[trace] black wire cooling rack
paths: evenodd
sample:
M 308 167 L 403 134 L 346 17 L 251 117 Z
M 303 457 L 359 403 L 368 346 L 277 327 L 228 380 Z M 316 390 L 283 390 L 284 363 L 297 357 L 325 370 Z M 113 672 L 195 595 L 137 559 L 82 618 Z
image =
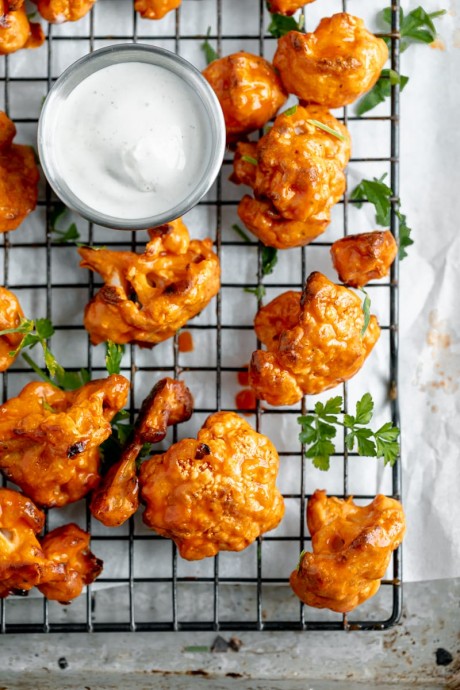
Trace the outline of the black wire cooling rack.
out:
M 401 549 L 394 553 L 391 573 L 374 598 L 348 616 L 310 609 L 299 602 L 288 587 L 288 577 L 300 552 L 309 541 L 305 523 L 306 502 L 313 489 L 307 480 L 311 467 L 304 459 L 302 446 L 296 442 L 296 449 L 280 452 L 281 462 L 298 462 L 299 480 L 296 489 L 284 491 L 286 502 L 290 501 L 298 513 L 298 529 L 294 535 L 266 535 L 240 555 L 222 553 L 197 571 L 179 558 L 174 544 L 139 529 L 136 520 L 117 530 L 100 532 L 86 507 L 80 515 L 80 524 L 92 532 L 93 551 L 100 556 L 102 548 L 110 555 L 102 577 L 69 607 L 63 607 L 40 597 L 12 598 L 0 602 L 0 629 L 2 633 L 50 632 L 257 630 L 383 630 L 397 623 L 401 612 Z M 3 283 L 22 297 L 27 294 L 42 295 L 43 315 L 53 319 L 57 333 L 83 337 L 79 364 L 102 376 L 102 368 L 80 322 L 66 322 L 65 313 L 57 320 L 53 316 L 55 304 L 63 293 L 79 293 L 83 304 L 93 295 L 93 279 L 82 271 L 79 283 L 55 278 L 54 266 L 74 248 L 57 244 L 51 232 L 50 221 L 54 201 L 49 188 L 44 187 L 36 214 L 42 214 L 42 227 L 31 241 L 26 229 L 2 235 Z M 16 118 L 12 102 L 17 87 L 33 94 L 38 84 L 45 94 L 57 77 L 52 68 L 55 52 L 79 43 L 79 55 L 107 43 L 133 41 L 158 42 L 178 52 L 186 42 L 202 43 L 207 26 L 193 35 L 183 31 L 186 1 L 166 23 L 141 21 L 131 10 L 126 35 L 107 36 L 94 17 L 100 5 L 115 12 L 129 1 L 100 0 L 87 18 L 78 23 L 76 32 L 49 25 L 46 44 L 26 57 L 33 61 L 42 50 L 43 75 L 27 77 L 14 68 L 16 56 L 3 58 L 4 109 L 16 122 L 20 131 L 36 131 L 38 114 L 31 118 L 29 111 Z M 195 337 L 201 336 L 215 352 L 215 359 L 195 367 L 181 365 L 177 338 L 168 342 L 169 361 L 151 365 L 131 346 L 128 365 L 121 371 L 132 379 L 131 414 L 140 405 L 135 392 L 141 377 L 193 376 L 215 378 L 214 403 L 197 408 L 194 414 L 204 416 L 221 408 L 225 381 L 238 374 L 251 352 L 242 355 L 241 366 L 226 366 L 225 339 L 253 329 L 250 324 L 224 322 L 222 296 L 245 285 L 224 280 L 211 323 L 191 322 L 187 327 Z M 228 231 L 228 211 L 235 214 L 238 200 L 226 197 L 225 179 L 231 167 L 228 159 L 215 186 L 214 197 L 203 201 L 201 206 L 208 206 L 214 220 L 206 233 L 215 238 L 216 251 L 224 263 L 227 251 L 253 251 L 257 259 L 257 280 L 250 287 L 262 284 L 261 249 L 255 240 L 250 246 Z M 223 13 L 232 0 L 205 0 L 208 10 L 211 2 L 214 19 L 209 39 L 222 56 L 250 44 L 257 45 L 262 55 L 272 51 L 275 39 L 265 33 L 268 21 L 264 0 L 245 0 L 259 5 L 258 32 L 227 35 L 224 30 Z M 388 323 L 382 324 L 382 336 L 388 339 L 387 369 L 389 404 L 393 423 L 399 425 L 398 389 L 398 261 L 392 267 L 390 280 L 372 286 L 387 295 Z M 394 197 L 392 201 L 391 230 L 398 238 L 398 220 L 395 212 L 399 193 L 399 89 L 394 85 L 391 96 L 391 110 L 387 116 L 357 118 L 342 110 L 344 124 L 385 121 L 391 130 L 389 156 L 355 158 L 351 161 L 386 164 Z M 314 263 L 310 252 L 331 246 L 327 232 L 320 240 L 303 249 L 289 250 L 293 265 L 299 267 L 299 284 L 270 282 L 270 289 L 300 288 Z M 276 549 L 291 547 L 296 559 L 284 566 L 282 576 L 276 577 L 272 567 L 266 575 L 266 548 Z M 3 375 L 3 400 L 16 393 L 31 376 L 18 363 Z M 392 31 L 384 36 L 391 38 L 391 68 L 399 72 L 399 1 L 392 4 Z M 114 233 L 102 242 L 110 247 L 142 248 L 145 238 Z M 349 468 L 355 454 L 343 450 L 337 460 L 343 463 L 340 489 L 335 494 L 344 497 L 350 493 Z M 309 397 L 296 409 L 270 409 L 270 423 L 276 423 L 279 415 L 302 415 L 315 403 Z M 400 462 L 393 467 L 388 495 L 401 498 Z M 341 204 L 341 234 L 348 234 L 351 201 L 345 195 Z M 30 284 L 26 274 L 40 255 L 44 281 Z M 263 423 L 268 413 L 259 406 L 255 418 L 256 429 L 267 430 Z M 99 240 L 99 228 L 87 225 L 88 243 Z M 352 0 L 337 0 L 335 11 L 348 11 Z M 371 500 L 375 495 L 359 491 L 355 495 L 357 501 Z M 344 413 L 349 402 L 349 384 L 343 384 Z M 235 559 L 235 569 L 228 568 L 228 556 Z M 309 29 L 309 11 L 304 9 L 306 25 Z M 145 557 L 147 541 L 152 562 Z M 198 10 L 206 4 L 195 1 Z M 172 441 L 179 436 L 174 429 Z

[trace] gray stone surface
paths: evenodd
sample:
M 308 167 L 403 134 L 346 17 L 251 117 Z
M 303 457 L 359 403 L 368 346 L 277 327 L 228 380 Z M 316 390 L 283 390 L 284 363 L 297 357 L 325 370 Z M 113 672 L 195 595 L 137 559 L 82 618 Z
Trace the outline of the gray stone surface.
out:
M 401 624 L 388 632 L 298 633 L 235 633 L 242 642 L 241 650 L 222 653 L 186 651 L 189 646 L 211 646 L 216 636 L 212 633 L 106 634 L 6 636 L 0 639 L 0 690 L 67 690 L 72 688 L 98 690 L 140 690 L 144 688 L 236 688 L 294 690 L 335 690 L 342 687 L 375 688 L 380 690 L 397 687 L 402 690 L 415 686 L 427 689 L 460 688 L 460 580 L 442 580 L 408 585 L 404 588 L 405 602 Z M 436 649 L 445 649 L 453 660 L 445 666 L 436 663 Z M 116 588 L 112 593 L 116 607 Z

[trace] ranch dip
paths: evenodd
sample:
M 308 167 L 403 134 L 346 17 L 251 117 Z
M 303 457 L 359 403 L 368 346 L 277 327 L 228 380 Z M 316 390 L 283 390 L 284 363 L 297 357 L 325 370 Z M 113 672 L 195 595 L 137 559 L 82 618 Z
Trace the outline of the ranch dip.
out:
M 206 161 L 209 157 L 204 109 L 202 102 L 191 87 L 178 75 L 160 66 L 143 62 L 128 61 L 103 67 L 80 82 L 61 102 L 55 119 L 52 143 L 55 164 L 61 178 L 82 202 L 97 212 L 121 219 L 141 219 L 166 212 L 187 198 L 204 173 Z

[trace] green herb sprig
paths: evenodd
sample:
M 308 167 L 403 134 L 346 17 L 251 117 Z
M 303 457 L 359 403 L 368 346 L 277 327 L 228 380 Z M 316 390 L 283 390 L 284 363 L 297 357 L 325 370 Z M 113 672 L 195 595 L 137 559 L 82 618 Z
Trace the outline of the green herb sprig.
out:
M 247 155 L 244 155 L 240 158 L 242 158 L 242 160 L 255 166 L 259 165 L 257 159 L 251 156 Z
M 278 261 L 278 254 L 277 249 L 272 247 L 264 246 L 262 249 L 261 256 L 262 264 L 261 266 L 262 276 L 266 276 L 272 274 L 274 269 Z
M 312 125 L 334 136 L 340 140 L 345 142 L 346 137 L 342 134 L 331 128 L 327 125 L 315 119 L 308 119 L 307 122 Z
M 361 332 L 361 337 L 364 337 L 370 322 L 370 318 L 371 300 L 369 295 L 366 290 L 360 287 L 361 292 L 363 292 L 365 296 L 362 305 L 363 312 L 364 318 L 364 323 Z
M 438 35 L 433 20 L 438 18 L 446 14 L 447 10 L 440 10 L 432 13 L 428 13 L 420 6 L 405 15 L 402 7 L 400 10 L 400 52 L 404 52 L 409 46 L 415 43 L 421 43 L 430 44 L 434 42 Z M 391 7 L 387 7 L 381 13 L 381 17 L 384 23 L 391 27 L 392 25 L 392 11 Z M 390 38 L 384 38 L 388 46 L 392 43 Z
M 401 75 L 391 69 L 384 69 L 375 85 L 358 103 L 356 107 L 356 113 L 359 117 L 371 110 L 391 96 L 391 87 L 399 84 L 401 92 L 409 82 L 409 77 Z
M 350 452 L 356 448 L 359 456 L 383 458 L 385 465 L 393 466 L 398 458 L 400 451 L 400 445 L 398 439 L 401 431 L 390 422 L 374 431 L 367 426 L 372 420 L 374 409 L 374 403 L 370 393 L 366 393 L 357 403 L 355 415 L 343 414 L 343 421 L 338 420 L 342 412 L 343 400 L 341 396 L 332 397 L 325 403 L 317 402 L 313 413 L 299 417 L 297 421 L 301 426 L 302 430 L 299 435 L 299 441 L 307 446 L 305 453 L 306 457 L 312 460 L 313 466 L 325 472 L 330 469 L 330 457 L 336 453 L 336 448 L 332 440 L 337 436 L 337 428 L 341 427 L 346 429 L 345 443 L 347 448 Z
M 105 358 L 106 368 L 109 375 L 114 374 L 120 374 L 120 367 L 121 363 L 125 350 L 125 346 L 121 344 L 117 344 L 112 341 L 108 340 L 106 343 L 106 353 Z
M 266 294 L 266 289 L 264 285 L 259 285 L 255 287 L 248 287 L 244 288 L 244 292 L 249 293 L 255 295 L 258 300 L 261 300 Z
M 68 211 L 67 207 L 62 202 L 57 202 L 55 205 L 50 217 L 50 228 L 52 233 L 57 236 L 54 242 L 62 244 L 68 242 L 75 242 L 80 238 L 80 234 L 75 223 L 71 223 L 66 230 L 62 230 L 58 229 L 57 225 L 63 218 Z
M 211 33 L 211 28 L 209 25 L 207 32 L 205 40 L 201 45 L 201 48 L 204 53 L 206 61 L 208 65 L 218 59 L 219 59 L 219 55 L 209 42 L 209 38 Z
M 393 195 L 392 189 L 383 182 L 387 175 L 385 173 L 380 179 L 374 178 L 372 180 L 364 179 L 354 188 L 349 196 L 350 200 L 356 201 L 357 208 L 361 208 L 364 201 L 368 201 L 374 205 L 376 215 L 375 216 L 376 223 L 383 227 L 390 227 L 391 221 L 391 199 Z M 407 224 L 406 215 L 401 212 L 398 201 L 398 207 L 396 214 L 399 220 L 400 237 L 399 238 L 399 256 L 400 260 L 404 259 L 407 255 L 406 248 L 415 243 L 411 237 L 412 230 Z
M 298 21 L 292 16 L 289 17 L 281 14 L 271 13 L 271 20 L 267 30 L 274 38 L 280 38 L 291 31 L 297 31 L 302 32 L 304 27 L 304 18 L 302 14 Z

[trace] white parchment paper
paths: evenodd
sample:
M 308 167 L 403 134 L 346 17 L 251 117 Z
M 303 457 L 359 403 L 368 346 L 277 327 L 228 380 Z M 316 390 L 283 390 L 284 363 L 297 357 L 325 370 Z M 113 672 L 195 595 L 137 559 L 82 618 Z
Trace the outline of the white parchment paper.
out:
M 460 572 L 460 525 L 459 492 L 460 428 L 458 383 L 460 372 L 458 298 L 460 291 L 460 241 L 457 230 L 460 207 L 458 161 L 460 157 L 458 75 L 460 71 L 460 1 L 425 0 L 424 7 L 430 12 L 444 7 L 450 11 L 438 24 L 444 50 L 415 45 L 402 56 L 402 72 L 411 78 L 401 100 L 402 122 L 401 200 L 416 242 L 401 266 L 401 363 L 400 390 L 402 401 L 404 496 L 408 527 L 404 548 L 404 580 L 411 581 L 459 576 Z M 72 289 L 72 284 L 83 281 L 75 249 L 67 247 L 52 248 L 52 280 L 65 286 L 54 291 L 51 314 L 55 324 L 80 324 L 88 290 Z M 44 240 L 44 209 L 37 210 L 11 238 L 9 280 L 10 284 L 44 283 L 46 251 L 33 248 L 33 242 Z M 272 415 L 268 407 L 262 419 L 262 429 L 280 450 L 294 455 L 282 458 L 279 486 L 286 493 L 298 493 L 300 484 L 296 415 Z M 385 332 L 363 370 L 350 382 L 350 406 L 368 389 L 376 402 L 376 423 L 387 421 L 388 336 Z M 96 48 L 119 41 L 132 30 L 132 3 L 127 0 L 99 0 L 95 9 L 95 34 L 109 34 L 114 38 L 96 42 Z M 351 123 L 354 158 L 389 155 L 390 128 L 387 122 Z M 350 459 L 349 488 L 351 493 L 391 492 L 391 472 L 372 460 Z M 255 283 L 256 248 L 222 248 L 222 283 Z M 254 0 L 223 0 L 223 32 L 232 36 L 244 31 L 258 33 L 259 3 Z M 184 0 L 181 16 L 181 32 L 189 36 L 216 28 L 215 0 Z M 12 118 L 37 117 L 46 84 L 26 81 L 11 85 L 9 106 Z M 251 324 L 256 308 L 255 299 L 240 288 L 222 289 L 222 318 L 224 325 Z M 256 343 L 253 331 L 223 330 L 222 366 L 241 367 L 248 361 Z M 53 339 L 53 349 L 65 366 L 86 366 L 86 335 L 78 331 L 59 331 Z M 152 574 L 170 576 L 170 543 L 157 542 L 154 551 L 141 541 L 133 575 Z M 281 291 L 269 285 L 282 282 L 297 288 L 301 279 L 300 250 L 281 251 L 275 272 L 265 280 L 268 301 Z M 286 563 L 295 564 L 299 551 L 297 543 L 264 543 L 264 577 L 286 577 Z M 10 57 L 10 74 L 24 78 L 46 75 L 46 48 L 22 52 Z M 212 366 L 216 361 L 216 339 L 206 331 L 194 330 L 195 351 L 180 355 L 181 366 Z M 184 378 L 193 391 L 197 407 L 215 408 L 215 376 L 207 372 L 185 372 Z M 220 554 L 220 575 L 255 575 L 255 544 L 242 554 Z M 327 475 L 309 466 L 306 478 L 306 491 L 324 487 L 329 493 L 342 492 L 342 465 L 339 460 Z M 199 206 L 185 218 L 193 237 L 216 236 L 216 216 L 214 208 Z M 54 43 L 52 71 L 54 77 L 90 48 L 86 41 Z M 127 559 L 108 543 L 97 542 L 109 576 L 127 576 Z M 172 343 L 163 343 L 151 352 L 139 351 L 136 363 L 157 366 L 172 365 Z M 363 178 L 389 172 L 387 163 L 374 164 L 354 162 L 349 165 L 349 189 Z M 18 294 L 27 315 L 45 316 L 45 298 L 42 290 L 19 290 Z M 274 534 L 290 536 L 299 534 L 299 504 L 288 498 L 284 520 Z M 308 28 L 313 29 L 321 17 L 341 10 L 340 0 L 319 0 L 308 8 Z M 311 246 L 307 253 L 308 270 L 318 270 L 335 279 L 327 250 Z M 368 208 L 350 210 L 350 233 L 375 229 L 373 212 Z M 388 290 L 369 286 L 373 308 L 382 324 L 389 324 Z M 139 21 L 139 34 L 174 36 L 174 15 L 160 22 Z M 240 390 L 234 372 L 222 373 L 222 408 L 234 407 L 234 396 Z M 364 18 L 374 28 L 376 11 L 385 4 L 350 0 L 349 11 Z M 50 527 L 72 520 L 86 524 L 81 505 L 51 512 Z M 201 69 L 205 66 L 198 40 L 181 41 L 180 53 Z M 213 561 L 190 564 L 179 561 L 179 575 L 213 575 Z M 230 225 L 237 221 L 236 207 L 224 207 L 222 217 L 223 241 L 236 239 Z M 53 35 L 88 35 L 88 17 L 77 24 L 54 27 Z M 224 40 L 223 54 L 242 49 L 258 52 L 258 41 Z M 342 232 L 342 207 L 336 206 L 326 239 L 338 238 Z M 223 199 L 239 199 L 245 191 L 226 182 L 230 167 L 223 168 Z M 34 144 L 37 126 L 27 123 L 18 123 L 19 141 Z M 145 375 L 136 374 L 136 406 L 140 403 L 153 381 Z M 181 436 L 195 434 L 206 416 L 197 414 L 179 430 Z M 10 395 L 16 393 L 31 377 L 28 371 L 10 377 Z M 215 304 L 211 304 L 193 323 L 215 324 Z M 113 241 L 113 231 L 95 227 L 95 244 Z M 94 349 L 94 365 L 103 369 L 103 350 Z M 88 225 L 76 218 L 83 242 L 87 237 Z M 173 38 L 150 41 L 174 50 Z M 371 114 L 389 114 L 389 105 L 384 103 Z M 93 521 L 94 534 L 112 534 Z M 137 515 L 136 534 L 147 533 Z M 266 45 L 266 56 L 271 57 L 275 42 Z M 419 2 L 403 2 L 405 9 L 413 9 Z M 215 187 L 206 198 L 215 201 Z M 317 397 L 326 400 L 332 392 Z M 128 352 L 123 363 L 129 365 Z

